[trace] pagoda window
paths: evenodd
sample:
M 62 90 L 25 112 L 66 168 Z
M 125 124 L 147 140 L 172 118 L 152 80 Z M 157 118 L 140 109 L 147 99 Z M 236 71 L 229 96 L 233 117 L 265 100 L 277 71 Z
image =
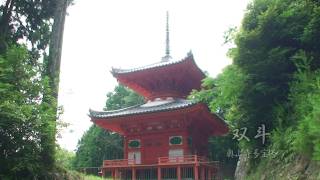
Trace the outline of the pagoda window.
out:
M 172 136 L 170 137 L 169 138 L 169 145 L 182 145 L 183 143 L 183 141 L 182 136 Z
M 140 140 L 138 139 L 134 139 L 136 140 L 129 140 L 128 147 L 131 148 L 140 148 L 141 146 Z

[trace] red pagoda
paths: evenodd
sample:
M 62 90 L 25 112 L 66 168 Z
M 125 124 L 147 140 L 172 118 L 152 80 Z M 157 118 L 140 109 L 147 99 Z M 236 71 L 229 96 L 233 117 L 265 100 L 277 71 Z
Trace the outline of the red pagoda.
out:
M 109 111 L 96 111 L 90 110 L 90 116 L 92 121 L 96 124 L 101 127 L 118 133 L 124 137 L 124 159 L 112 160 L 104 160 L 101 173 L 103 177 L 112 177 L 113 179 L 140 180 L 209 180 L 218 178 L 218 163 L 207 160 L 208 150 L 208 138 L 211 136 L 217 136 L 225 134 L 229 131 L 225 122 L 216 115 L 211 113 L 205 104 L 185 99 L 193 89 L 199 90 L 201 86 L 201 81 L 205 76 L 195 63 L 192 53 L 188 53 L 187 57 L 178 61 L 173 61 L 170 56 L 169 47 L 169 42 L 168 21 L 167 23 L 167 39 L 166 54 L 160 62 L 150 65 L 138 68 L 130 69 L 112 69 L 113 76 L 122 84 L 132 89 L 145 98 L 145 104 L 117 110 Z

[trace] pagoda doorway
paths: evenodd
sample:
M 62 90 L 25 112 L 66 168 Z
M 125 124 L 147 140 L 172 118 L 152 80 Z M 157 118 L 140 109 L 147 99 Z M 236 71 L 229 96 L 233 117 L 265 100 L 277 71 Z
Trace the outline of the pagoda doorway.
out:
M 128 155 L 128 164 L 141 164 L 141 152 L 139 151 L 132 151 L 134 152 L 129 152 Z

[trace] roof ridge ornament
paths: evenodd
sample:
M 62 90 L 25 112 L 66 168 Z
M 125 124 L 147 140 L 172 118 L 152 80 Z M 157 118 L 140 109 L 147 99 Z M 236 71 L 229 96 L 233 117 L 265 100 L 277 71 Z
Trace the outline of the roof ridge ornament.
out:
M 193 54 L 191 49 L 187 54 L 187 57 L 193 57 Z
M 162 57 L 162 62 L 166 62 L 169 61 L 171 61 L 169 60 L 173 58 L 170 56 L 169 35 L 169 13 L 167 10 L 166 15 L 166 44 L 165 55 L 166 56 Z

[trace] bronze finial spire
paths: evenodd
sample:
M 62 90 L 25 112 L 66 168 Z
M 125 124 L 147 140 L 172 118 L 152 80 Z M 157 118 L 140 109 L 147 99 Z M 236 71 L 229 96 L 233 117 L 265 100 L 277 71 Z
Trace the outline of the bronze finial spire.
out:
M 169 14 L 167 10 L 166 15 L 166 56 L 170 56 L 169 41 Z
M 167 10 L 166 15 L 166 44 L 165 55 L 166 56 L 162 57 L 162 61 L 169 61 L 171 58 L 170 54 L 169 39 L 169 13 Z

